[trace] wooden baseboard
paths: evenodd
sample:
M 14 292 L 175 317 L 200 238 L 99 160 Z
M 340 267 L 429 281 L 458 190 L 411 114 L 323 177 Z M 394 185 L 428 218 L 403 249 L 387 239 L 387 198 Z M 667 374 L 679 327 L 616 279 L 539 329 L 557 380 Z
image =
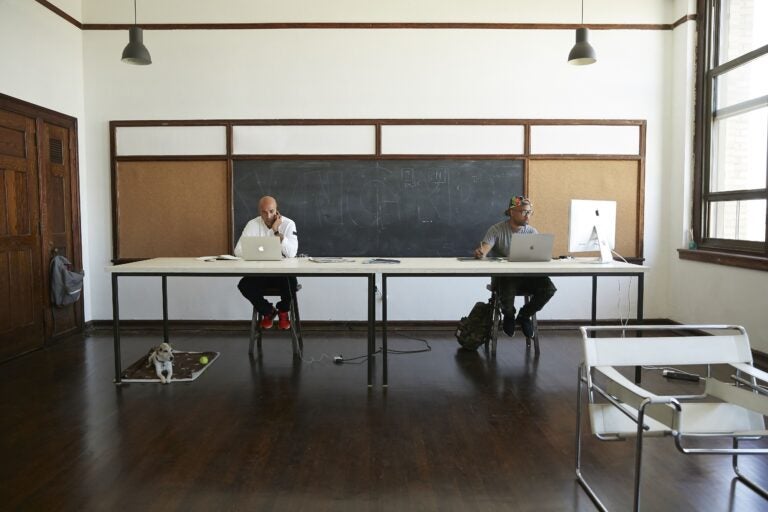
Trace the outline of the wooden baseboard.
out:
M 168 320 L 169 328 L 178 332 L 189 331 L 208 332 L 243 331 L 249 329 L 250 321 L 244 320 L 221 321 L 217 320 Z M 387 329 L 400 330 L 445 331 L 453 332 L 457 326 L 457 321 L 387 321 Z M 303 331 L 366 331 L 368 326 L 366 321 L 302 321 L 301 326 Z M 162 331 L 162 320 L 122 320 L 120 324 L 121 332 L 139 332 L 154 333 Z M 573 319 L 569 320 L 539 320 L 539 327 L 544 330 L 568 329 L 590 324 L 589 320 Z M 104 334 L 112 331 L 112 320 L 93 320 L 86 323 L 86 333 Z M 649 324 L 677 324 L 669 319 L 650 319 L 643 322 Z M 598 320 L 597 325 L 616 325 L 621 321 L 615 320 Z M 376 327 L 381 329 L 381 321 L 376 321 Z
M 230 321 L 208 320 L 169 320 L 169 328 L 176 332 L 195 332 L 200 333 L 243 332 L 248 331 L 250 322 L 243 320 Z M 301 321 L 302 331 L 321 332 L 365 332 L 367 328 L 367 321 Z M 390 331 L 431 331 L 452 333 L 457 327 L 457 321 L 388 321 L 387 326 Z M 121 333 L 132 334 L 156 334 L 162 332 L 162 320 L 125 320 L 120 322 Z M 575 329 L 579 326 L 591 324 L 589 320 L 539 320 L 539 328 L 543 330 L 552 330 Z M 110 334 L 112 330 L 112 320 L 93 320 L 85 323 L 85 334 Z M 768 369 L 768 354 L 752 349 L 753 357 L 756 366 L 762 369 Z M 642 324 L 653 325 L 680 325 L 682 323 L 668 319 L 645 319 Z M 598 320 L 597 325 L 617 325 L 621 321 L 614 319 L 612 320 Z M 376 321 L 377 330 L 381 327 L 381 322 Z

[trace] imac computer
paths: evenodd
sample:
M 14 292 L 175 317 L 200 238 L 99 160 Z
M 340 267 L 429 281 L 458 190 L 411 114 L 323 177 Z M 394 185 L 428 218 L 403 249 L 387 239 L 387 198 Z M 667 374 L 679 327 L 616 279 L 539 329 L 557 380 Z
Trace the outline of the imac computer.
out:
M 573 199 L 570 204 L 568 251 L 572 253 L 600 251 L 600 255 L 596 261 L 598 263 L 608 263 L 613 261 L 611 249 L 615 248 L 616 201 L 584 200 Z

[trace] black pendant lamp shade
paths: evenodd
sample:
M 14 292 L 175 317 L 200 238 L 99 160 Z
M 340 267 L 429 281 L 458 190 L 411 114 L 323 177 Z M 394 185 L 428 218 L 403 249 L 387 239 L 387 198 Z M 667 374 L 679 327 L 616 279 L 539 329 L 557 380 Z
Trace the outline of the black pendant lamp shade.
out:
M 583 27 L 576 29 L 576 42 L 569 54 L 568 59 L 568 63 L 575 65 L 587 65 L 596 62 L 596 54 L 594 48 L 588 43 L 588 29 Z
M 136 5 L 136 0 L 134 0 L 134 26 L 129 29 L 129 42 L 123 51 L 122 56 L 122 62 L 137 65 L 148 65 L 152 63 L 151 57 L 149 52 L 143 43 L 143 29 L 137 26 Z
M 569 54 L 568 59 L 568 63 L 575 65 L 588 65 L 596 62 L 596 54 L 594 48 L 588 43 L 589 31 L 584 25 L 584 0 L 581 0 L 581 23 L 582 27 L 576 29 L 576 42 Z
M 123 51 L 122 56 L 122 61 L 129 64 L 140 65 L 148 65 L 152 63 L 150 54 L 149 52 L 143 43 L 143 30 L 136 26 L 129 28 L 129 42 Z

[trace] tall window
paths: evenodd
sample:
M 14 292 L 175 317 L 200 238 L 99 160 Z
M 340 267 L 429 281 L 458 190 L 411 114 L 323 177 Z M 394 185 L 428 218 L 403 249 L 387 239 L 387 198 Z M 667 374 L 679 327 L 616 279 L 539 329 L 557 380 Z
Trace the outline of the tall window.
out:
M 697 104 L 696 185 L 697 195 L 694 206 L 694 229 L 700 249 L 732 253 L 736 259 L 739 254 L 768 260 L 766 245 L 768 186 L 768 0 L 700 0 L 699 40 Z

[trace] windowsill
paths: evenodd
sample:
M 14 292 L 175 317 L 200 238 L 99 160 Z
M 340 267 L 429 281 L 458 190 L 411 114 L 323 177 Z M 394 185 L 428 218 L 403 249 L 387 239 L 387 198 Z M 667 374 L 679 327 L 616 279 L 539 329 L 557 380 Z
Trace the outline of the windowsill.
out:
M 754 256 L 703 249 L 690 250 L 688 249 L 677 249 L 680 260 L 681 259 L 696 261 L 721 265 L 732 266 L 757 270 L 768 271 L 768 258 L 758 256 Z

